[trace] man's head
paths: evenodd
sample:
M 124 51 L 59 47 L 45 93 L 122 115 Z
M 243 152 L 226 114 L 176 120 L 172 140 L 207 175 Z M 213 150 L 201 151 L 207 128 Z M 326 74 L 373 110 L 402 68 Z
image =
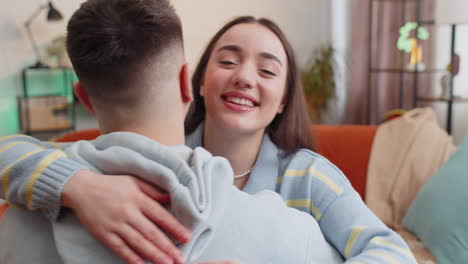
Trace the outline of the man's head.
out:
M 89 101 L 99 120 L 99 117 L 125 120 L 124 115 L 132 115 L 132 119 L 139 118 L 135 115 L 146 111 L 146 115 L 155 114 L 147 111 L 158 111 L 158 102 L 170 102 L 173 95 L 184 98 L 184 92 L 180 93 L 181 76 L 189 74 L 184 60 L 182 30 L 180 20 L 168 0 L 88 0 L 75 12 L 68 23 L 67 50 L 76 73 L 80 81 L 77 93 L 82 101 Z

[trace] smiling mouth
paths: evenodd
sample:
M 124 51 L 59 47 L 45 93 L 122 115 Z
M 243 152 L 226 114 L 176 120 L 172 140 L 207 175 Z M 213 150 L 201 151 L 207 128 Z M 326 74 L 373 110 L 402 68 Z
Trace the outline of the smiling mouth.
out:
M 250 100 L 245 98 L 233 97 L 222 96 L 223 99 L 228 102 L 242 106 L 254 107 L 259 105 L 259 104 L 254 102 Z

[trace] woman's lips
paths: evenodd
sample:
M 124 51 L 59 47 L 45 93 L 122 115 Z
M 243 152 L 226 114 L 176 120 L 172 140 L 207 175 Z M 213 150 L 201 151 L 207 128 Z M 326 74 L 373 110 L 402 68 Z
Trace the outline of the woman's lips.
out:
M 223 102 L 229 109 L 239 112 L 247 112 L 252 111 L 256 108 L 250 100 L 247 104 L 251 104 L 253 105 L 248 105 L 240 103 L 233 102 L 232 97 L 227 98 L 223 97 L 221 97 Z M 240 101 L 237 99 L 233 101 Z M 241 100 L 245 100 L 247 99 L 243 99 Z
M 232 92 L 227 92 L 222 94 L 221 97 L 225 100 L 231 101 L 231 102 L 244 105 L 248 105 L 259 106 L 259 102 L 253 97 L 250 95 L 249 94 L 237 91 L 230 91 Z M 244 101 L 248 101 L 247 103 Z
M 239 112 L 246 112 L 254 110 L 254 109 L 260 105 L 259 103 L 256 99 L 249 95 L 245 93 L 237 91 L 232 91 L 230 92 L 222 93 L 221 98 L 226 106 L 232 110 Z
M 226 97 L 225 100 L 232 103 L 239 105 L 249 106 L 250 107 L 254 107 L 254 103 L 251 100 L 243 98 L 235 97 Z

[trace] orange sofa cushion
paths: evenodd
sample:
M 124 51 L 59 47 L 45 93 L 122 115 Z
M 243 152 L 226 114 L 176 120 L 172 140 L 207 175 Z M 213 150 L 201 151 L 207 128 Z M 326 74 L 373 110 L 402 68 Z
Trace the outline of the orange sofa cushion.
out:
M 54 141 L 59 142 L 73 142 L 81 140 L 92 140 L 96 138 L 100 135 L 100 133 L 98 129 L 87 129 L 85 130 L 79 130 L 67 133 L 55 139 Z
M 0 206 L 0 221 L 1 219 L 3 214 L 6 210 L 8 208 L 8 204 L 6 203 L 2 204 Z
M 341 170 L 347 177 L 353 186 L 365 201 L 365 191 L 367 175 L 367 169 L 373 140 L 378 126 L 356 125 L 312 125 L 312 131 L 315 142 L 316 152 L 327 158 Z

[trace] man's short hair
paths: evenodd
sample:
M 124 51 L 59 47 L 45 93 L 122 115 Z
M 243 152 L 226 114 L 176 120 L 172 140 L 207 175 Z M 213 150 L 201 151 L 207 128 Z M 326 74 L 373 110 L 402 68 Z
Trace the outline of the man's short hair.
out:
M 182 29 L 180 19 L 168 0 L 88 0 L 75 12 L 68 23 L 66 44 L 68 53 L 76 74 L 90 95 L 96 99 L 112 100 L 116 103 L 135 104 L 132 100 L 137 100 L 138 96 L 131 96 L 137 93 L 138 86 L 135 82 L 141 79 L 146 67 L 158 59 L 167 60 L 167 56 L 157 56 L 175 45 L 182 45 Z

